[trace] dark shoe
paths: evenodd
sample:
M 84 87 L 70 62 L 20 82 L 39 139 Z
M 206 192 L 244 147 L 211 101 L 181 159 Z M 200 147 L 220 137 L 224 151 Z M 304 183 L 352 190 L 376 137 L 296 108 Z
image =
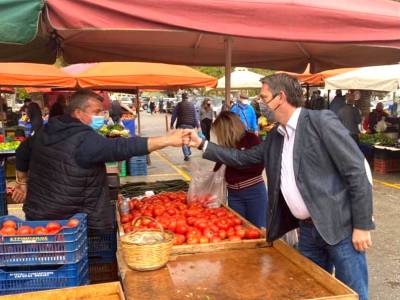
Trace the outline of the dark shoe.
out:
M 189 156 L 185 156 L 184 159 L 184 161 L 189 161 L 190 159 L 190 157 Z

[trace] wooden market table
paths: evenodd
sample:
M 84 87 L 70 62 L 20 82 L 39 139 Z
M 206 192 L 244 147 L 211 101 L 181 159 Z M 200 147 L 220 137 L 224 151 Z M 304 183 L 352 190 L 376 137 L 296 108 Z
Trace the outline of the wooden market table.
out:
M 166 267 L 155 271 L 141 272 L 130 270 L 123 260 L 122 253 L 118 250 L 118 260 L 123 286 L 127 299 L 142 300 L 172 300 L 187 299 L 222 300 L 258 300 L 265 299 L 276 300 L 283 299 L 287 300 L 310 299 L 327 299 L 343 300 L 358 299 L 357 295 L 349 288 L 281 241 L 276 241 L 273 247 L 250 249 L 230 250 L 214 252 L 183 255 L 172 257 Z

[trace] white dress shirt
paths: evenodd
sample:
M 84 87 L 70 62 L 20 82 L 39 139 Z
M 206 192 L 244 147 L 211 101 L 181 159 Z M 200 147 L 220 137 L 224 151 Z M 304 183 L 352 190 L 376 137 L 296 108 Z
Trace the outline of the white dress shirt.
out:
M 281 173 L 281 182 L 280 187 L 284 198 L 293 216 L 302 220 L 309 218 L 310 214 L 298 189 L 295 178 L 293 163 L 293 153 L 296 130 L 301 109 L 302 108 L 297 108 L 290 118 L 286 126 L 279 125 L 278 132 L 284 137 L 284 141 L 282 154 Z

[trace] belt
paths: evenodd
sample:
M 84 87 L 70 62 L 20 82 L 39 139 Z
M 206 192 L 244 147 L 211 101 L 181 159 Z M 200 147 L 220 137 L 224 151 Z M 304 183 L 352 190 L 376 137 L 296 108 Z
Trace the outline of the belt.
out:
M 262 175 L 256 177 L 254 177 L 244 181 L 238 183 L 232 184 L 228 184 L 227 182 L 227 187 L 228 189 L 239 190 L 244 188 L 249 187 L 258 183 L 263 182 L 264 182 Z
M 314 224 L 311 218 L 306 218 L 308 219 L 300 220 L 298 220 L 302 223 L 308 225 L 314 225 Z

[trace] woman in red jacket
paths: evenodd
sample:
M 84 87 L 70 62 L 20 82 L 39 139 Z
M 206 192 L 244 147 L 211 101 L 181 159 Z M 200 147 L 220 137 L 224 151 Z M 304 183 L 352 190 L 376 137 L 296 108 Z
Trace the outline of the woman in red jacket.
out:
M 248 168 L 238 169 L 226 166 L 225 179 L 227 183 L 228 193 L 228 205 L 242 216 L 258 227 L 262 227 L 266 228 L 267 224 L 267 190 L 262 175 L 263 167 L 262 163 Z M 216 137 L 218 144 L 231 148 L 236 148 L 242 150 L 250 148 L 261 143 L 260 139 L 253 133 L 245 131 L 245 127 L 238 116 L 231 112 L 224 111 L 217 117 L 212 126 L 212 130 Z M 217 163 L 214 170 L 218 170 L 221 164 Z

